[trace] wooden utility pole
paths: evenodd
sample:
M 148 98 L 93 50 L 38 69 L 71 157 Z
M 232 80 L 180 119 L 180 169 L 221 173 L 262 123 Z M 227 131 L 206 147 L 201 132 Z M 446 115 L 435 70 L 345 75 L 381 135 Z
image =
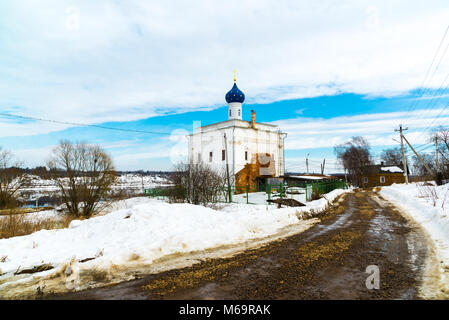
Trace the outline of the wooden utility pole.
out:
M 439 169 L 438 156 L 439 149 L 438 151 L 438 137 L 439 136 L 435 135 L 435 139 L 436 151 L 435 157 L 436 163 L 436 170 L 438 173 Z
M 226 170 L 228 189 L 228 196 L 229 202 L 232 202 L 232 195 L 230 181 L 229 169 L 228 156 L 227 144 L 226 133 L 224 133 L 225 151 L 226 166 Z
M 436 168 L 436 175 L 435 177 L 437 185 L 441 185 L 442 183 L 442 174 L 439 167 L 438 155 L 439 151 L 438 142 L 438 135 L 436 132 L 435 136 L 436 154 L 435 152 Z
M 400 140 L 401 145 L 401 149 L 403 160 L 403 167 L 405 179 L 406 184 L 410 183 L 409 182 L 408 176 L 407 163 L 405 155 L 403 140 L 403 131 L 408 130 L 408 128 L 403 129 L 401 124 L 400 126 L 399 124 L 399 130 L 395 129 L 395 132 L 400 132 L 401 142 Z
M 415 150 L 405 137 L 406 136 L 402 136 L 403 138 L 410 147 L 415 154 L 421 162 L 432 176 L 435 176 L 434 172 L 430 169 L 430 168 L 425 162 L 422 158 Z
M 308 158 L 309 154 L 307 154 L 306 161 L 306 167 L 307 175 L 309 173 Z

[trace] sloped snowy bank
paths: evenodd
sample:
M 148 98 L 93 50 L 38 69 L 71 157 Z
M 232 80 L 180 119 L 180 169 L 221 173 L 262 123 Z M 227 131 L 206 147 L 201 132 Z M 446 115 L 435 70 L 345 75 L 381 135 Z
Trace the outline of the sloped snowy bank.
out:
M 2 296 L 2 287 L 8 285 L 7 279 L 19 271 L 45 264 L 53 266 L 55 271 L 60 267 L 73 261 L 89 260 L 89 268 L 108 268 L 112 265 L 124 266 L 138 259 L 140 263 L 150 264 L 157 259 L 171 254 L 202 250 L 222 245 L 240 243 L 250 239 L 264 237 L 275 233 L 283 227 L 298 223 L 301 219 L 300 212 L 325 209 L 328 200 L 332 201 L 345 190 L 334 190 L 323 199 L 308 203 L 307 207 L 278 209 L 274 206 L 234 204 L 227 205 L 221 210 L 215 210 L 201 206 L 186 204 L 170 204 L 157 200 L 139 198 L 127 200 L 125 207 L 105 215 L 81 221 L 74 220 L 67 229 L 53 230 L 43 230 L 30 235 L 0 240 L 0 275 L 0 296 Z
M 438 186 L 420 183 L 414 183 L 410 184 L 396 184 L 386 187 L 382 187 L 380 192 L 383 197 L 394 204 L 408 214 L 414 220 L 422 226 L 434 243 L 440 265 L 439 266 L 442 278 L 442 282 L 448 291 L 449 289 L 449 184 Z

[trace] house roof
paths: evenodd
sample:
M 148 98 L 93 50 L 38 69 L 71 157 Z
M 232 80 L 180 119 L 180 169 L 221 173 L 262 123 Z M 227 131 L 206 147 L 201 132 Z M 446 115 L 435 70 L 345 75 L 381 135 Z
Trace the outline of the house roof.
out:
M 393 173 L 403 173 L 402 165 L 385 165 L 381 164 L 379 165 L 369 165 L 365 167 L 366 173 L 371 174 Z
M 335 179 L 335 177 L 323 175 L 318 174 L 316 175 L 311 174 L 308 174 L 304 175 L 286 175 L 285 178 L 295 179 L 302 180 L 320 180 Z
M 327 178 L 323 176 L 308 176 L 306 175 L 298 176 L 294 175 L 296 176 L 288 176 L 287 178 L 299 179 L 310 180 L 322 180 Z
M 381 167 L 380 170 L 384 172 L 397 173 L 403 173 L 403 169 L 399 168 L 401 167 L 395 166 L 383 166 L 385 167 Z

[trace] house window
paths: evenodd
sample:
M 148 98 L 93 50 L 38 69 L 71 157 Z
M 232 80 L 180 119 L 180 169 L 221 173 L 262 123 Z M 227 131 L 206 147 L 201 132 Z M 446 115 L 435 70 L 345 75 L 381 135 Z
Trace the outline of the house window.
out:
M 223 148 L 222 153 L 222 161 L 224 161 L 226 156 L 225 155 L 225 151 Z
M 385 183 L 385 176 L 380 176 L 380 183 Z
M 245 161 L 249 160 L 248 159 L 248 151 L 245 151 Z
M 364 177 L 364 182 L 365 184 L 368 183 L 368 177 Z
M 209 155 L 209 162 L 212 162 L 213 156 L 213 152 L 210 152 Z

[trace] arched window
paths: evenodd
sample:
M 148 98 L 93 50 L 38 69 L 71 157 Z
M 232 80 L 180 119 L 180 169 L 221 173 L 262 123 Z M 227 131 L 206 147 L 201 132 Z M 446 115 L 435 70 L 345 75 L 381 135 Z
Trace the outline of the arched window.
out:
M 241 110 L 239 108 L 238 112 L 238 116 L 242 115 L 241 114 Z

